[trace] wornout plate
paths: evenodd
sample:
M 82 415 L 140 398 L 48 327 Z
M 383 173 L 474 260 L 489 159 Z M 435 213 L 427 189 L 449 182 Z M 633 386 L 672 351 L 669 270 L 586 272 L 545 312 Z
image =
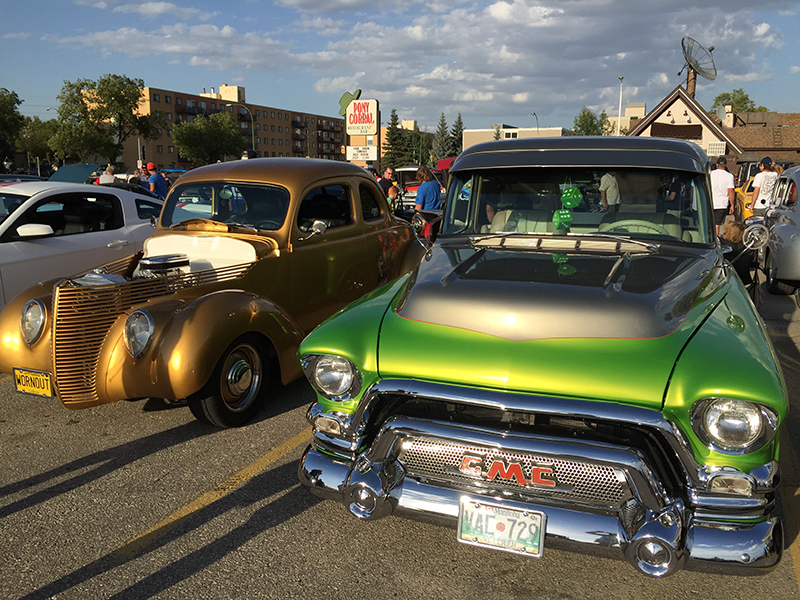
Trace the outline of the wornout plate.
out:
M 541 557 L 543 550 L 546 515 L 542 512 L 516 508 L 464 496 L 460 500 L 458 526 L 458 541 L 468 544 L 502 550 L 533 557 Z
M 51 373 L 46 372 L 29 370 L 14 368 L 13 372 L 17 391 L 41 396 L 52 397 Z

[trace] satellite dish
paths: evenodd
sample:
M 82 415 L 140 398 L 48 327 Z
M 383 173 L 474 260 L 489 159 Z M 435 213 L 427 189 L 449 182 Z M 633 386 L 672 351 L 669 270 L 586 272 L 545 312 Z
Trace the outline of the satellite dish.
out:
M 684 37 L 681 42 L 683 54 L 686 61 L 684 68 L 688 66 L 687 83 L 687 92 L 690 97 L 694 98 L 696 83 L 696 76 L 699 75 L 709 80 L 715 80 L 717 72 L 711 53 L 715 47 L 711 46 L 708 50 L 691 37 Z
M 709 80 L 715 80 L 717 72 L 711 53 L 715 47 L 711 46 L 708 50 L 691 37 L 684 37 L 681 42 L 683 54 L 690 69 L 694 70 L 697 74 Z

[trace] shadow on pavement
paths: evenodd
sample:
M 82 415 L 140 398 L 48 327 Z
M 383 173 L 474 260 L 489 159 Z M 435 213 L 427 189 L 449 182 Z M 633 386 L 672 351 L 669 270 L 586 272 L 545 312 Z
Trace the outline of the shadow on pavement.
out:
M 789 401 L 789 412 L 787 420 L 781 427 L 781 449 L 780 458 L 781 472 L 780 495 L 786 527 L 785 536 L 786 549 L 800 536 L 800 498 L 797 493 L 800 488 L 800 438 L 792 432 L 800 431 L 800 363 L 800 312 L 793 296 L 781 296 L 769 294 L 765 291 L 760 311 L 780 362 L 786 384 Z
M 191 515 L 180 525 L 154 541 L 139 553 L 132 556 L 120 551 L 112 552 L 73 572 L 23 597 L 23 600 L 47 599 L 63 593 L 102 574 L 161 548 L 229 512 L 241 507 L 247 507 L 276 494 L 281 494 L 255 511 L 249 518 L 216 539 L 186 555 L 181 556 L 160 569 L 113 596 L 116 599 L 139 599 L 152 597 L 195 574 L 238 549 L 263 533 L 300 514 L 320 501 L 297 484 L 298 460 L 264 472 L 255 477 L 240 488 Z

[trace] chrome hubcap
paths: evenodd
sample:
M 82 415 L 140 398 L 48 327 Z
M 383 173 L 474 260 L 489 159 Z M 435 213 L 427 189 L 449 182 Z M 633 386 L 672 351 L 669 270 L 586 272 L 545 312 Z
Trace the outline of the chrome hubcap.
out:
M 221 373 L 220 392 L 227 408 L 234 412 L 240 412 L 248 407 L 254 400 L 259 392 L 263 375 L 263 368 L 260 355 L 254 347 L 248 344 L 242 344 L 233 350 L 226 359 Z

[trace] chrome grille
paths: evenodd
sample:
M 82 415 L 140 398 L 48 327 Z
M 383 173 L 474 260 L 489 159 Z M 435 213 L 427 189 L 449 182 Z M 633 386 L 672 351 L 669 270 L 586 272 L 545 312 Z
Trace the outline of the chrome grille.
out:
M 164 278 L 135 280 L 120 284 L 101 286 L 77 286 L 68 279 L 56 286 L 53 302 L 53 356 L 55 381 L 61 400 L 67 403 L 81 401 L 97 401 L 97 363 L 106 335 L 118 317 L 134 305 L 156 297 L 167 295 L 177 290 L 230 281 L 243 277 L 250 269 L 254 263 L 248 263 L 217 269 L 213 269 Z
M 420 478 L 430 478 L 443 480 L 458 484 L 482 484 L 481 487 L 520 492 L 616 509 L 632 496 L 623 470 L 609 465 L 600 465 L 573 460 L 506 451 L 499 449 L 465 445 L 453 442 L 420 438 L 413 438 L 404 442 L 399 459 L 409 476 Z M 551 468 L 560 486 L 556 489 L 526 487 L 515 480 L 491 481 L 477 476 L 464 474 L 459 469 L 465 454 L 482 456 L 486 465 L 497 459 L 521 464 L 527 476 L 531 473 L 532 467 L 545 465 Z

